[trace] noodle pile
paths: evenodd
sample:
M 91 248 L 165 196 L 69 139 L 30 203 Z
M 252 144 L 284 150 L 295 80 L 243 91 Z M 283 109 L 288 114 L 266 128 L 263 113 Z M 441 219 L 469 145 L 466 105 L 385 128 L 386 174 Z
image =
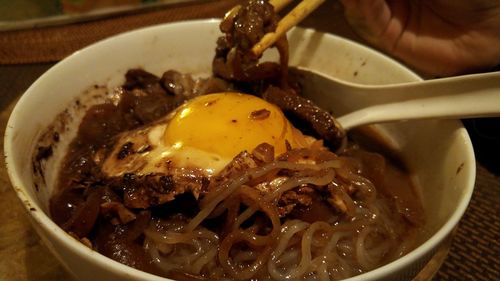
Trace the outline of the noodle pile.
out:
M 230 279 L 235 280 L 332 280 L 345 278 L 370 270 L 402 255 L 409 251 L 401 244 L 400 237 L 407 230 L 400 218 L 390 212 L 384 199 L 378 196 L 374 185 L 366 178 L 357 173 L 352 158 L 336 155 L 323 148 L 313 147 L 309 149 L 293 149 L 271 161 L 258 163 L 256 167 L 241 170 L 224 179 L 213 179 L 208 194 L 199 202 L 200 210 L 192 219 L 181 215 L 175 218 L 155 220 L 145 232 L 145 246 L 156 264 L 169 276 L 181 279 L 191 276 L 201 276 L 210 280 Z M 336 212 L 332 207 L 328 221 L 305 221 L 290 215 L 281 218 L 278 207 L 280 198 L 286 193 L 307 186 L 321 192 L 331 190 L 329 199 L 336 198 L 339 208 Z

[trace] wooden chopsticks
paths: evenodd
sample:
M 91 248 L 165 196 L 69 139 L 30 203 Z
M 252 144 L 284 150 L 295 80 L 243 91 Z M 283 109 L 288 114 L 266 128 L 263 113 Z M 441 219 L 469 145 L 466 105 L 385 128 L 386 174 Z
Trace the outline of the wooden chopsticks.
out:
M 269 0 L 269 4 L 270 4 L 274 7 L 275 11 L 275 12 L 279 12 L 285 7 L 290 4 L 293 0 Z
M 323 3 L 326 0 L 303 0 L 291 11 L 284 17 L 278 23 L 275 31 L 265 34 L 258 43 L 254 45 L 252 49 L 252 53 L 258 58 L 265 50 L 271 46 L 282 36 L 289 30 L 296 25 L 301 21 L 308 15 Z M 270 4 L 274 6 L 276 12 L 278 12 L 288 5 L 288 4 L 294 0 L 269 0 Z

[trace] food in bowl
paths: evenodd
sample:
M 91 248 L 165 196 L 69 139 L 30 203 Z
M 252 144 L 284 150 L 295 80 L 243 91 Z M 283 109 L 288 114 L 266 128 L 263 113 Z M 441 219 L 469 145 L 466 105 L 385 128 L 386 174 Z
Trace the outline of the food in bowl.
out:
M 141 70 L 130 70 L 117 104 L 109 102 L 91 107 L 86 114 L 63 162 L 57 192 L 52 198 L 50 209 L 53 220 L 76 238 L 108 257 L 145 271 L 180 280 L 193 278 L 220 279 L 250 279 L 317 278 L 340 279 L 367 271 L 404 255 L 414 247 L 413 243 L 423 222 L 423 212 L 407 173 L 380 154 L 368 152 L 352 141 L 337 155 L 324 146 L 321 141 L 305 135 L 291 125 L 279 108 L 257 97 L 238 93 L 223 93 L 202 95 L 188 100 L 170 113 L 157 109 L 174 107 L 166 99 L 156 103 L 156 107 L 143 99 L 159 100 L 149 90 L 159 88 L 161 79 L 150 76 L 149 83 L 129 87 L 137 77 L 133 74 L 148 75 Z M 163 97 L 171 95 L 165 91 Z
M 407 174 L 389 159 L 379 154 L 366 151 L 352 140 L 335 154 L 339 143 L 333 138 L 323 144 L 322 123 L 303 122 L 301 108 L 313 108 L 318 115 L 308 116 L 325 116 L 323 111 L 307 101 L 297 98 L 302 106 L 277 107 L 260 97 L 273 98 L 281 94 L 289 97 L 289 89 L 283 87 L 281 78 L 252 81 L 228 81 L 217 78 L 195 80 L 184 74 L 169 70 L 159 77 L 135 68 L 127 73 L 125 83 L 107 102 L 89 108 L 61 166 L 58 187 L 51 200 L 51 214 L 55 222 L 72 235 L 90 247 L 115 260 L 142 270 L 177 279 L 296 279 L 300 278 L 338 279 L 362 273 L 393 260 L 412 249 L 415 236 L 422 225 L 422 208 Z M 50 148 L 39 149 L 35 161 L 44 161 Z M 236 93 L 244 91 L 261 97 Z M 325 117 L 327 126 L 334 121 Z
M 91 84 L 104 85 L 110 89 L 122 84 L 126 68 L 141 66 L 160 76 L 164 69 L 177 69 L 185 73 L 209 76 L 211 56 L 218 30 L 218 20 L 204 20 L 161 25 L 131 32 L 114 37 L 84 49 L 62 61 L 48 71 L 33 84 L 21 98 L 13 111 L 6 129 L 5 142 L 6 164 L 13 187 L 30 216 L 34 228 L 51 251 L 68 270 L 80 280 L 162 280 L 166 279 L 127 266 L 106 257 L 80 243 L 55 224 L 49 215 L 49 195 L 55 193 L 55 173 L 60 170 L 61 159 L 81 120 L 80 110 L 86 108 L 85 92 Z M 466 208 L 473 190 L 475 170 L 473 150 L 468 135 L 458 120 L 429 120 L 381 124 L 375 127 L 393 148 L 405 159 L 420 188 L 422 200 L 427 215 L 423 233 L 417 238 L 417 248 L 401 258 L 374 270 L 348 279 L 351 280 L 407 280 L 422 268 L 456 225 Z M 403 66 L 379 53 L 339 37 L 308 29 L 296 28 L 289 33 L 291 65 L 298 65 L 352 82 L 364 84 L 381 84 L 419 81 L 419 77 Z M 44 171 L 45 179 L 41 181 L 35 180 L 31 169 L 33 150 L 42 130 L 54 125 L 62 125 L 58 135 L 46 135 L 56 143 L 51 146 L 53 154 L 41 167 Z M 336 103 L 335 95 L 320 91 L 305 91 L 304 95 L 323 107 L 333 111 L 352 110 L 355 105 Z M 68 118 L 62 118 L 63 124 L 53 124 L 57 114 L 63 112 Z M 315 51 L 303 55 L 313 45 Z M 380 69 L 385 69 L 381 76 Z M 33 118 L 33 111 L 38 114 Z M 316 44 L 320 38 L 321 44 Z

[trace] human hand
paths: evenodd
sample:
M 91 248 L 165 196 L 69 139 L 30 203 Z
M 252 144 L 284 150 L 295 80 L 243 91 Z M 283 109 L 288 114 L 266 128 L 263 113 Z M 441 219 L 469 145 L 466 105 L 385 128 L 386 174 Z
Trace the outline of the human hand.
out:
M 358 34 L 376 47 L 398 58 L 426 74 L 440 76 L 447 76 L 490 69 L 500 63 L 500 1 L 495 0 L 368 0 L 341 0 L 345 9 L 345 14 L 348 21 Z

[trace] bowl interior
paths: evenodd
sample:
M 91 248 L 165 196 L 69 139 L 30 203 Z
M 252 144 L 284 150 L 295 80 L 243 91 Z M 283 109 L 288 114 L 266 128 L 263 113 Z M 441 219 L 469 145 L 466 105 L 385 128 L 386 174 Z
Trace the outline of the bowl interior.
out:
M 130 68 L 141 67 L 158 75 L 169 69 L 200 75 L 209 75 L 211 68 L 211 62 L 214 52 L 216 39 L 219 35 L 217 20 L 185 22 L 152 27 L 116 36 L 79 51 L 56 65 L 38 79 L 27 91 L 16 106 L 9 121 L 5 139 L 5 148 L 8 170 L 14 187 L 27 208 L 40 208 L 43 212 L 31 212 L 36 223 L 49 232 L 57 228 L 48 217 L 48 200 L 55 184 L 55 173 L 68 142 L 73 136 L 83 112 L 82 108 L 74 106 L 75 100 L 93 85 L 105 85 L 110 90 L 124 81 L 123 75 Z M 459 121 L 411 121 L 413 122 L 386 124 L 376 126 L 395 148 L 399 149 L 413 172 L 418 183 L 427 216 L 427 224 L 422 241 L 432 238 L 412 253 L 396 262 L 403 263 L 434 247 L 454 226 L 464 211 L 472 192 L 475 170 L 474 156 L 468 135 Z M 372 50 L 338 37 L 298 28 L 289 33 L 290 51 L 290 64 L 308 68 L 352 82 L 367 84 L 382 84 L 415 81 L 421 79 L 402 65 Z M 63 130 L 60 142 L 54 148 L 54 156 L 45 165 L 45 180 L 36 185 L 31 167 L 35 144 L 50 125 Z M 53 121 L 65 110 L 68 117 L 63 124 L 54 125 Z M 332 96 L 326 95 L 314 98 L 318 104 L 331 103 Z M 276 59 L 276 51 L 266 53 L 265 59 Z M 145 277 L 138 271 L 131 270 L 129 274 L 138 278 Z M 67 242 L 73 247 L 85 247 L 75 242 Z M 66 236 L 54 239 L 71 239 Z M 384 268 L 378 270 L 383 274 Z

